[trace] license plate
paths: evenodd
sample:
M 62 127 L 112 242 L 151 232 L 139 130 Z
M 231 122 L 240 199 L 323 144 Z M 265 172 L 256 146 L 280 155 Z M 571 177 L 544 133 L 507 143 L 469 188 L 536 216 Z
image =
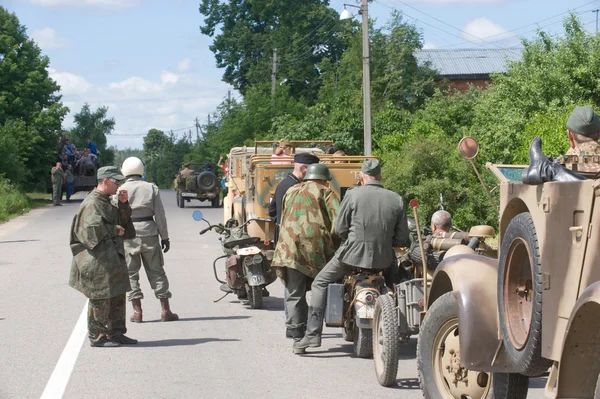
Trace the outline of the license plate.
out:
M 252 286 L 258 286 L 263 284 L 266 282 L 264 276 L 260 275 L 252 275 L 250 278 L 249 285 Z
M 198 195 L 195 193 L 182 193 L 182 195 L 181 193 L 182 197 L 195 197 Z

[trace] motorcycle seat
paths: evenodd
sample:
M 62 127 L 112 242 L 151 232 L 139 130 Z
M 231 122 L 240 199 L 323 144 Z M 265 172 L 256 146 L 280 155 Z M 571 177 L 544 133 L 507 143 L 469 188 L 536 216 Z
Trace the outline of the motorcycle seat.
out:
M 240 239 L 227 241 L 227 242 L 223 244 L 223 247 L 227 249 L 232 249 L 237 246 L 242 247 L 253 245 L 261 241 L 261 237 L 247 237 L 249 238 L 244 238 Z

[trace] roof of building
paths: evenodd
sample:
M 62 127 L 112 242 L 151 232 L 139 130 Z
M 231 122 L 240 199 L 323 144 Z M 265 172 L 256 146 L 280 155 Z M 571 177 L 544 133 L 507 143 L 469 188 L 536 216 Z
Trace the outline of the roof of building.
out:
M 523 48 L 507 48 L 505 49 L 455 49 L 451 50 L 435 49 L 423 49 L 415 52 L 415 56 L 419 65 L 424 66 L 428 61 L 430 68 L 438 71 L 439 75 L 444 76 L 471 75 L 488 75 L 492 73 L 502 73 L 507 71 L 507 61 L 521 61 Z

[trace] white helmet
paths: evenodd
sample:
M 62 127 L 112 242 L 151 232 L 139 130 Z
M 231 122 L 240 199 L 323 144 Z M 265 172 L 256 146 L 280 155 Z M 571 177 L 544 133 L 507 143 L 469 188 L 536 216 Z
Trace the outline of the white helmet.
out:
M 144 164 L 139 158 L 135 157 L 128 157 L 123 163 L 121 169 L 123 175 L 127 177 L 128 176 L 135 175 L 144 176 Z

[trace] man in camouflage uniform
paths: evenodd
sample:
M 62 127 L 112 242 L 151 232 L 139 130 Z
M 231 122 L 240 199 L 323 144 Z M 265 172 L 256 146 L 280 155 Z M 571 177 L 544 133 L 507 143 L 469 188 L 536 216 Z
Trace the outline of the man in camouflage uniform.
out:
M 86 196 L 72 222 L 70 244 L 73 255 L 69 284 L 89 298 L 88 311 L 88 336 L 92 347 L 116 347 L 122 344 L 136 344 L 137 340 L 126 337 L 125 304 L 125 294 L 130 287 L 123 243 L 123 238 L 135 238 L 135 230 L 131 218 L 131 209 L 128 203 L 128 194 L 125 190 L 120 192 L 115 206 L 111 201 L 111 196 L 117 193 L 120 183 L 124 178 L 116 167 L 108 166 L 99 169 L 97 173 L 98 186 Z
M 62 170 L 62 166 L 61 162 L 57 162 L 55 166 L 51 170 L 51 180 L 53 188 L 53 193 L 52 198 L 54 206 L 62 206 L 61 202 L 62 192 L 62 184 L 66 177 L 64 171 Z
M 378 160 L 364 160 L 360 175 L 361 186 L 347 191 L 334 224 L 334 232 L 342 238 L 343 242 L 333 257 L 317 275 L 311 286 L 312 293 L 311 304 L 305 336 L 293 345 L 296 354 L 309 347 L 320 347 L 327 288 L 329 284 L 339 280 L 352 268 L 375 269 L 385 269 L 390 267 L 395 257 L 394 247 L 407 246 L 409 237 L 406 214 L 402 198 L 392 191 L 384 189 L 381 183 L 381 168 Z
M 280 227 L 280 238 L 276 248 L 272 263 L 285 284 L 285 300 L 288 311 L 286 318 L 286 331 L 295 341 L 299 341 L 304 335 L 308 314 L 308 306 L 306 300 L 306 293 L 312 281 L 325 264 L 331 259 L 335 251 L 332 234 L 333 224 L 339 208 L 339 201 L 334 192 L 324 185 L 332 178 L 328 167 L 323 164 L 313 164 L 307 167 L 304 182 L 295 185 L 288 189 L 283 200 L 283 210 Z
M 128 268 L 131 290 L 128 294 L 128 300 L 132 302 L 134 313 L 129 321 L 141 323 L 143 321 L 141 301 L 144 297 L 139 283 L 139 274 L 142 264 L 155 295 L 160 301 L 162 310 L 161 315 L 161 321 L 175 321 L 179 319 L 178 315 L 170 311 L 169 299 L 172 295 L 169 289 L 169 282 L 164 269 L 163 250 L 165 254 L 170 248 L 170 244 L 165 213 L 158 188 L 155 184 L 141 180 L 144 173 L 144 165 L 138 157 L 129 157 L 123 162 L 121 170 L 127 179 L 120 189 L 128 192 L 130 205 L 132 209 L 132 218 L 136 233 L 135 237 L 125 240 L 125 255 Z
M 592 172 L 596 172 L 600 171 L 600 162 L 590 163 L 584 162 L 584 156 L 596 156 L 600 159 L 600 145 L 598 142 L 600 127 L 600 119 L 590 106 L 577 106 L 567 120 L 567 132 L 570 144 L 570 148 L 565 155 L 577 155 L 579 159 L 577 171 Z

